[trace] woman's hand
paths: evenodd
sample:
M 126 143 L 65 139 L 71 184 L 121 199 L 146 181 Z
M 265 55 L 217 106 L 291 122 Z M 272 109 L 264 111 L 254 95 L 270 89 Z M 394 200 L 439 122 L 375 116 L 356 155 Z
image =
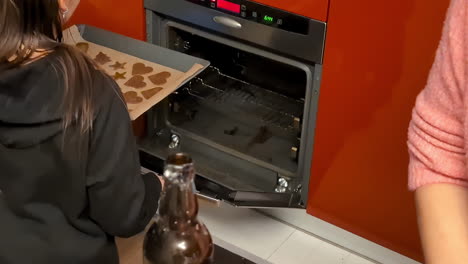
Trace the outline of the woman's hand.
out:
M 464 264 L 468 263 L 468 188 L 451 184 L 432 184 L 419 188 L 416 192 L 416 203 L 418 212 L 421 237 L 427 264 Z
M 157 175 L 157 176 L 161 183 L 162 189 L 163 191 L 165 186 L 165 181 L 163 176 Z
M 60 8 L 63 18 L 63 22 L 66 23 L 71 17 L 77 8 L 80 2 L 80 0 L 59 0 L 59 4 Z

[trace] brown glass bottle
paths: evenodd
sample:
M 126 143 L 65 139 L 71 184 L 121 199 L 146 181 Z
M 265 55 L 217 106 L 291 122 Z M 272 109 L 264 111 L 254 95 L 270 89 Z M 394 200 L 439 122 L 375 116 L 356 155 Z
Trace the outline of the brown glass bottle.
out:
M 165 190 L 161 196 L 159 212 L 153 224 L 146 235 L 144 243 L 144 264 L 208 264 L 212 263 L 214 249 L 212 239 L 205 225 L 197 219 L 198 209 L 198 202 L 194 192 L 194 179 L 195 173 L 192 159 L 186 154 L 179 153 L 169 156 L 167 160 L 164 173 L 165 185 Z

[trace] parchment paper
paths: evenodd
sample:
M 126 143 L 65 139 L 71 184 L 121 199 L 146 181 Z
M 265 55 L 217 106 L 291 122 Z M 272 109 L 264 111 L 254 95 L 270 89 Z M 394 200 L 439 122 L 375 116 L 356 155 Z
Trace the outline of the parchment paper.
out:
M 179 88 L 183 83 L 195 75 L 203 66 L 199 64 L 195 64 L 185 73 L 159 64 L 143 60 L 139 58 L 96 44 L 83 39 L 76 26 L 73 26 L 64 31 L 64 42 L 70 45 L 79 46 L 87 55 L 93 59 L 100 53 L 109 57 L 110 61 L 102 64 L 98 62 L 97 64 L 108 74 L 113 77 L 118 73 L 125 78 L 115 80 L 121 89 L 124 95 L 129 92 L 136 92 L 138 97 L 143 100 L 138 103 L 127 103 L 131 119 L 134 120 Z M 162 72 L 167 72 L 162 75 L 169 76 L 163 84 L 153 83 L 149 77 Z M 146 68 L 148 72 L 152 68 L 151 72 L 143 74 L 132 74 L 134 65 L 141 62 Z M 156 88 L 160 91 L 147 100 L 143 95 L 142 92 L 150 90 Z M 125 64 L 122 69 L 115 69 L 110 65 L 115 65 L 116 62 Z M 137 75 L 142 77 L 135 77 L 141 80 L 128 83 L 128 81 Z M 137 86 L 145 86 L 140 88 L 131 87 L 131 83 L 137 83 Z

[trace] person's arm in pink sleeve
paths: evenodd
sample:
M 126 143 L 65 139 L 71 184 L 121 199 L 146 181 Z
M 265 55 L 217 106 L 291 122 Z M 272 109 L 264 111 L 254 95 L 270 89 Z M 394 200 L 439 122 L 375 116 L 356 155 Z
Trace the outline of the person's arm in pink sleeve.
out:
M 467 104 L 465 92 L 467 84 L 467 52 L 468 46 L 466 42 L 468 7 L 468 0 L 452 0 L 445 25 L 441 42 L 437 52 L 436 59 L 430 74 L 427 86 L 418 97 L 410 126 L 408 143 L 410 154 L 409 177 L 409 188 L 416 191 L 416 200 L 422 241 L 427 263 L 448 263 L 455 264 L 468 262 L 468 180 L 466 162 L 466 145 Z

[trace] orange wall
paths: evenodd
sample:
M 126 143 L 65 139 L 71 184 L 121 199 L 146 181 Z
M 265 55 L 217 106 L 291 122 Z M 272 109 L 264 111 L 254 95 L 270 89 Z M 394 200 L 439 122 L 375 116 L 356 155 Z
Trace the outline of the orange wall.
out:
M 69 23 L 71 24 L 86 24 L 91 25 L 141 40 L 145 40 L 145 24 L 144 17 L 143 0 L 81 0 L 80 6 Z
M 143 0 L 81 0 L 80 6 L 68 24 L 86 24 L 94 26 L 137 39 L 142 40 L 146 40 L 145 31 L 145 25 L 143 4 Z M 134 134 L 141 137 L 145 134 L 146 128 L 146 115 L 144 115 L 133 122 Z
M 325 220 L 415 259 L 422 260 L 412 194 L 407 191 L 407 157 L 406 136 L 411 110 L 418 92 L 423 88 L 434 57 L 449 0 L 433 1 L 429 4 L 426 0 L 400 0 L 386 1 L 364 0 L 357 1 L 343 0 L 331 0 L 324 65 L 311 176 L 308 212 Z
M 320 20 L 328 21 L 328 28 L 324 66 L 312 167 L 308 211 L 311 214 L 415 259 L 422 260 L 418 237 L 412 194 L 406 190 L 407 165 L 406 131 L 415 97 L 424 86 L 441 32 L 442 23 L 449 0 L 433 1 L 429 5 L 426 0 L 402 0 L 386 1 L 364 0 L 357 1 L 345 0 L 318 0 L 257 0 L 262 3 Z M 135 38 L 144 39 L 144 17 L 142 0 L 127 1 L 123 0 L 82 0 L 82 4 L 72 22 L 91 24 Z

